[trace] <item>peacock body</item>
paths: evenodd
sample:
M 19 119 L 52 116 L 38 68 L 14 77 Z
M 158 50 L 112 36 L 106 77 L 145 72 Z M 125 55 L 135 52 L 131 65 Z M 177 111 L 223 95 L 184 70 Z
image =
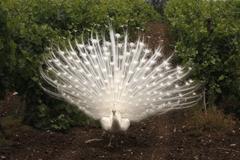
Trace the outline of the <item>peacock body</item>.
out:
M 41 69 L 40 71 L 43 78 L 48 84 L 48 87 L 42 86 L 45 91 L 53 96 L 64 100 L 76 106 L 82 111 L 93 119 L 100 120 L 103 129 L 111 132 L 118 131 L 126 131 L 129 127 L 131 122 L 137 122 L 156 114 L 161 114 L 174 109 L 179 109 L 194 106 L 198 101 L 200 96 L 194 92 L 199 86 L 186 78 L 190 70 L 183 67 L 170 65 L 171 56 L 167 58 L 163 58 L 161 46 L 152 51 L 146 45 L 143 38 L 140 36 L 136 42 L 129 42 L 127 32 L 122 36 L 110 29 L 108 42 L 104 36 L 100 38 L 97 34 L 93 36 L 93 34 L 86 43 L 82 42 L 77 42 L 74 46 L 70 42 L 68 48 L 63 50 L 59 48 L 50 50 L 50 55 L 44 59 L 47 69 Z

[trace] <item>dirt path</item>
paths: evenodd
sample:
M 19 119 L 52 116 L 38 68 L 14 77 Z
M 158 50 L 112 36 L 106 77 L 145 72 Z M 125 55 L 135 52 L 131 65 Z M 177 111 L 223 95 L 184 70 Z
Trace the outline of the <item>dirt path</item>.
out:
M 21 133 L 16 133 L 16 136 L 12 138 L 13 143 L 11 148 L 0 150 L 0 156 L 1 156 L 11 160 L 32 160 L 36 159 L 41 160 L 77 160 L 81 159 L 82 160 L 105 159 L 109 160 L 112 159 L 116 160 L 120 159 L 139 160 L 143 159 L 156 160 L 166 159 L 170 150 L 170 146 L 168 145 L 171 134 L 174 129 L 169 123 L 171 123 L 167 116 L 162 116 L 160 117 L 155 117 L 140 123 L 132 125 L 132 126 L 126 134 L 116 135 L 112 142 L 112 147 L 108 147 L 110 135 L 106 135 L 102 136 L 103 131 L 99 128 L 74 128 L 67 134 L 37 131 L 31 130 L 29 132 Z M 85 141 L 95 138 L 103 139 L 99 141 L 94 141 L 86 144 Z
M 12 145 L 8 148 L 0 148 L 0 159 L 17 160 L 96 160 L 100 159 L 113 160 L 209 160 L 239 160 L 240 154 L 240 133 L 238 129 L 233 133 L 228 133 L 223 135 L 216 133 L 209 133 L 202 135 L 196 135 L 187 125 L 186 121 L 190 115 L 188 111 L 173 111 L 173 112 L 160 116 L 152 118 L 137 124 L 132 125 L 126 134 L 116 135 L 112 142 L 112 147 L 108 147 L 109 135 L 102 136 L 102 130 L 99 128 L 86 127 L 80 128 L 73 128 L 70 132 L 65 134 L 61 133 L 47 132 L 32 130 L 18 133 L 13 137 L 11 137 Z M 90 142 L 86 144 L 85 142 L 94 138 L 104 139 L 103 140 Z

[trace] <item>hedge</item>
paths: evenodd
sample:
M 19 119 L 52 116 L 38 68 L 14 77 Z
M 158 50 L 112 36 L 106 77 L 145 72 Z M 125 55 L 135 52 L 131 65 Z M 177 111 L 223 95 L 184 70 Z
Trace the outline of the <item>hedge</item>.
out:
M 232 110 L 240 115 L 240 108 L 239 104 L 240 94 L 240 82 L 239 78 L 240 72 L 240 0 L 224 1 L 190 0 L 168 0 L 164 12 L 166 19 L 167 19 L 175 39 L 175 48 L 176 54 L 181 62 L 186 63 L 194 67 L 193 76 L 201 81 L 207 90 L 208 105 L 216 105 L 223 101 L 223 99 L 230 98 L 236 102 Z

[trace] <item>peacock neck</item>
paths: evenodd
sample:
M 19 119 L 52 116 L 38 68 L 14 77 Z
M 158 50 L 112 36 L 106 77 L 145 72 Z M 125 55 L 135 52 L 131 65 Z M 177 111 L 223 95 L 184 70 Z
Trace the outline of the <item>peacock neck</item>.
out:
M 116 111 L 113 111 L 112 115 L 113 113 L 112 118 L 112 125 L 111 129 L 114 133 L 115 132 L 121 131 L 120 119 L 116 116 Z

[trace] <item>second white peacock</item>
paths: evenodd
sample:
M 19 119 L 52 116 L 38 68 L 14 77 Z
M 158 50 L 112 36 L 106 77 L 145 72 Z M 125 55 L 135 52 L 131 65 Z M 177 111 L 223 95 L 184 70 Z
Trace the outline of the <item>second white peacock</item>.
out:
M 40 68 L 40 71 L 43 78 L 48 84 L 48 87 L 42 86 L 45 91 L 55 97 L 60 98 L 76 106 L 87 115 L 94 119 L 99 120 L 103 129 L 111 132 L 120 131 L 126 131 L 129 127 L 131 122 L 138 122 L 152 115 L 165 113 L 170 110 L 190 107 L 196 104 L 201 96 L 195 93 L 198 87 L 192 80 L 186 78 L 191 69 L 178 66 L 174 66 L 169 63 L 172 56 L 165 59 L 162 54 L 162 47 L 160 46 L 153 51 L 149 49 L 142 36 L 135 42 L 129 42 L 127 32 L 122 36 L 110 29 L 108 42 L 105 36 L 99 37 L 97 34 L 91 35 L 87 42 L 76 42 L 73 46 L 70 42 L 68 47 L 64 50 L 59 48 L 50 50 L 50 55 L 44 58 L 47 69 Z

